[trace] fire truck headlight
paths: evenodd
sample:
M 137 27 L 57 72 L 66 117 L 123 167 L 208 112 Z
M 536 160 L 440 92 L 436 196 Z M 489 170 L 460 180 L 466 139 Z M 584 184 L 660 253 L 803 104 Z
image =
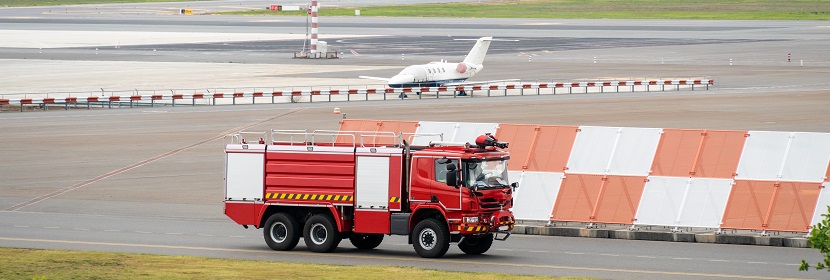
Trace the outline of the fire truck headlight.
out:
M 479 217 L 475 216 L 477 217 L 463 217 L 463 223 L 468 223 L 466 224 L 474 223 L 472 224 L 479 223 Z

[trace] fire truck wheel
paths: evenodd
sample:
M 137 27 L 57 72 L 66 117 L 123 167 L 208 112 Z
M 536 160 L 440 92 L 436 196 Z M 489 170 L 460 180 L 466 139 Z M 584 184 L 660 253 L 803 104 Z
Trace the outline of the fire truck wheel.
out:
M 337 228 L 334 220 L 330 216 L 322 214 L 317 214 L 308 219 L 304 227 L 304 239 L 305 243 L 309 249 L 315 252 L 325 253 L 333 251 L 339 244 L 342 238 Z
M 457 245 L 464 253 L 474 255 L 482 254 L 489 250 L 493 242 L 494 238 L 493 234 L 488 234 L 481 236 L 467 236 Z
M 350 237 L 350 241 L 357 249 L 374 249 L 382 243 L 384 237 L 383 234 L 354 234 Z
M 267 220 L 263 232 L 266 243 L 272 250 L 286 251 L 291 250 L 296 246 L 299 241 L 299 228 L 298 223 L 294 217 L 283 213 L 277 213 L 270 216 Z
M 426 258 L 437 258 L 442 256 L 448 251 L 450 238 L 449 231 L 447 225 L 443 222 L 434 218 L 431 218 L 420 221 L 415 227 L 412 235 L 413 241 L 413 246 L 417 254 Z

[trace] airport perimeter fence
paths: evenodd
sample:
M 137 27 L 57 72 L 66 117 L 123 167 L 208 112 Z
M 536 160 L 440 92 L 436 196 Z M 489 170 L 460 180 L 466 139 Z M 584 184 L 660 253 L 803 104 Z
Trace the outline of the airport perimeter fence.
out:
M 725 230 L 746 230 L 758 232 L 762 235 L 785 232 L 805 233 L 822 220 L 830 201 L 830 133 L 617 127 L 413 121 L 361 120 L 346 119 L 341 122 L 340 131 L 371 131 L 401 133 L 417 133 L 412 141 L 413 145 L 427 144 L 431 139 L 427 135 L 442 134 L 443 141 L 467 142 L 484 133 L 492 133 L 501 141 L 509 142 L 510 162 L 508 166 L 510 181 L 520 183 L 514 195 L 513 211 L 516 219 L 549 223 L 579 223 L 591 227 L 611 225 L 628 225 L 632 230 L 641 227 L 665 227 L 670 231 L 713 230 L 719 233 Z
M 375 84 L 355 86 L 302 86 L 268 87 L 207 88 L 197 89 L 133 90 L 74 92 L 0 94 L 0 112 L 9 111 L 25 111 L 48 110 L 52 108 L 64 109 L 121 108 L 169 106 L 201 106 L 278 103 L 333 102 L 408 99 L 509 96 L 596 93 L 651 92 L 691 90 L 708 90 L 715 84 L 712 78 L 705 76 L 684 78 L 639 78 L 554 81 L 512 81 L 481 85 L 399 88 L 389 88 L 384 85 Z

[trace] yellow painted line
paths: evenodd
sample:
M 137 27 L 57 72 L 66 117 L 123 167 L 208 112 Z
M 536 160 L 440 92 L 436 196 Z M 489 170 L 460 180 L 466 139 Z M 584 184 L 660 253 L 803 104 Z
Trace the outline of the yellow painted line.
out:
M 722 278 L 753 279 L 775 279 L 779 280 L 792 279 L 800 279 L 798 278 L 785 278 L 745 275 L 725 274 L 695 273 L 684 272 L 623 269 L 546 265 L 496 262 L 437 259 L 414 258 L 383 256 L 365 256 L 345 254 L 326 254 L 325 257 L 353 258 L 383 260 L 415 261 L 433 263 L 449 263 L 471 265 L 486 265 L 497 266 L 571 270 L 590 271 L 615 272 L 642 274 L 654 274 Z M 35 242 L 89 245 L 131 247 L 150 248 L 195 250 L 206 251 L 240 252 L 251 253 L 283 254 L 290 255 L 324 256 L 318 253 L 282 251 L 278 252 L 262 250 L 220 248 L 183 246 L 140 244 L 78 241 L 62 240 L 54 240 L 22 238 L 8 238 L 0 237 L 0 240 L 26 242 Z

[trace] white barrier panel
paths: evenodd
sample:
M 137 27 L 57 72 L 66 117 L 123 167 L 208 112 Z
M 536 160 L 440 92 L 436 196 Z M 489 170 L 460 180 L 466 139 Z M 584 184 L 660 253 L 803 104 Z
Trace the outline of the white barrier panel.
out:
M 581 126 L 575 140 L 574 146 L 567 165 L 567 172 L 572 173 L 595 174 L 608 174 L 642 176 L 648 176 L 651 165 L 663 130 L 659 128 L 635 128 L 603 127 Z
M 750 131 L 738 165 L 736 179 L 747 180 L 753 180 L 815 182 L 823 182 L 830 157 L 830 133 L 779 132 Z
M 695 178 L 651 176 L 646 183 L 644 191 L 637 210 L 634 225 L 653 225 L 687 227 L 719 228 L 726 206 L 733 182 L 733 179 L 711 178 Z
M 516 219 L 525 220 L 530 220 L 549 221 L 564 175 L 564 173 L 558 172 L 515 172 L 521 174 L 519 181 L 519 188 L 515 190 L 513 212 Z M 514 176 L 511 173 L 507 176 Z
M 824 218 L 821 214 L 828 214 L 828 206 L 830 206 L 830 190 L 827 189 L 830 188 L 830 183 L 824 181 L 823 186 L 820 192 L 814 213 L 811 221 L 811 225 L 815 226 L 817 224 L 821 222 Z
M 458 142 L 474 144 L 476 138 L 481 135 L 486 133 L 490 133 L 494 135 L 498 127 L 498 123 L 468 123 L 446 122 L 439 122 L 421 121 L 415 133 L 443 133 L 443 141 L 450 142 Z M 428 145 L 430 141 L 435 141 L 440 140 L 434 136 L 415 136 L 411 145 L 420 146 Z

